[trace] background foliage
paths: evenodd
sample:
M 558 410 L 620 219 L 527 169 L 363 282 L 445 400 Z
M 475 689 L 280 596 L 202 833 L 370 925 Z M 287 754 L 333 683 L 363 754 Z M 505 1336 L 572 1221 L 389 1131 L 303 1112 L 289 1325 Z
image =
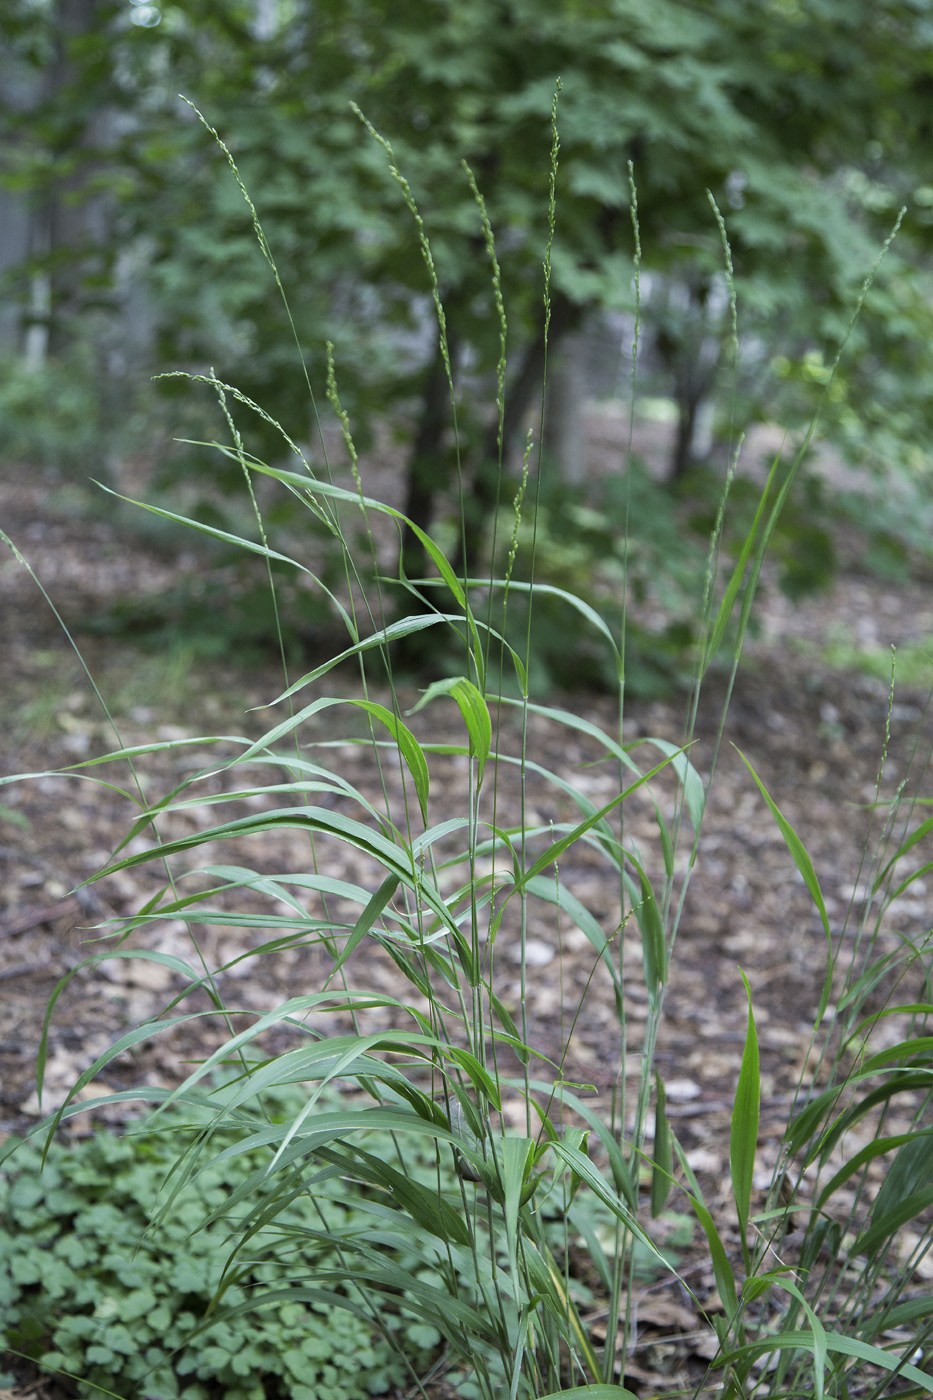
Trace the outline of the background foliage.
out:
M 667 561 L 710 493 L 690 469 L 707 450 L 700 420 L 712 423 L 713 460 L 720 473 L 742 430 L 758 420 L 805 427 L 819 404 L 823 430 L 877 484 L 844 515 L 876 526 L 897 494 L 896 525 L 863 545 L 866 560 L 889 572 L 927 543 L 933 325 L 933 193 L 928 164 L 933 16 L 926 0 L 658 0 L 648 15 L 636 0 L 468 0 L 243 0 L 207 5 L 189 0 L 12 0 L 3 13 L 0 192 L 10 211 L 31 220 L 26 261 L 6 267 L 8 366 L 0 391 L 9 431 L 5 450 L 82 476 L 113 476 L 128 452 L 160 461 L 163 483 L 196 518 L 233 526 L 239 467 L 221 456 L 210 464 L 168 438 L 211 438 L 224 430 L 209 394 L 193 415 L 178 379 L 159 380 L 160 409 L 140 387 L 148 373 L 180 368 L 236 384 L 312 452 L 317 467 L 335 450 L 325 398 L 325 342 L 333 341 L 340 389 L 360 449 L 375 445 L 396 463 L 398 505 L 423 529 L 464 503 L 465 531 L 441 533 L 458 570 L 486 572 L 498 506 L 506 506 L 543 377 L 559 378 L 560 352 L 581 363 L 601 318 L 615 317 L 594 393 L 626 391 L 634 317 L 632 175 L 637 187 L 641 309 L 638 385 L 674 400 L 677 418 L 667 470 L 678 491 L 608 482 L 576 512 L 542 515 L 542 568 L 558 583 L 570 566 L 597 607 L 613 608 L 613 572 L 597 565 L 626 491 L 642 492 L 639 588 L 656 587 L 658 549 Z M 782 580 L 797 593 L 832 579 L 837 499 L 813 487 L 805 508 L 781 521 Z M 683 624 L 704 550 L 688 541 L 680 579 L 668 575 L 668 616 L 643 645 L 647 686 L 677 677 L 692 631 Z M 561 82 L 559 214 L 553 245 L 547 360 L 540 308 L 552 94 Z M 409 183 L 436 256 L 457 405 L 457 436 L 428 277 L 392 159 Z M 194 101 L 232 150 L 246 187 L 258 193 L 264 230 L 291 307 L 276 294 L 250 216 L 218 144 L 179 93 Z M 265 632 L 249 571 L 237 581 L 208 649 Z M 502 396 L 499 391 L 500 330 L 479 210 L 462 162 L 474 173 L 501 256 L 501 292 L 510 313 Z M 556 384 L 543 420 L 547 471 L 578 494 Z M 215 602 L 183 588 L 167 614 L 139 619 L 141 629 L 183 626 L 199 637 Z M 902 206 L 903 222 L 853 328 L 852 304 Z M 297 646 L 322 624 L 307 601 L 285 619 Z M 114 444 L 111 425 L 134 399 L 141 408 L 133 443 Z M 256 451 L 281 459 L 282 445 L 268 421 L 254 422 Z M 405 539 L 409 576 L 431 570 L 412 532 Z M 736 356 L 728 284 L 731 276 L 742 312 L 741 354 Z M 728 272 L 710 194 L 726 218 L 732 269 Z M 551 675 L 558 682 L 567 639 L 555 637 Z M 366 131 L 360 113 L 392 144 L 392 156 Z M 598 675 L 571 649 L 570 674 Z M 585 377 L 575 380 L 571 400 L 590 393 Z M 742 463 L 747 496 L 760 485 Z M 308 373 L 296 372 L 296 340 Z

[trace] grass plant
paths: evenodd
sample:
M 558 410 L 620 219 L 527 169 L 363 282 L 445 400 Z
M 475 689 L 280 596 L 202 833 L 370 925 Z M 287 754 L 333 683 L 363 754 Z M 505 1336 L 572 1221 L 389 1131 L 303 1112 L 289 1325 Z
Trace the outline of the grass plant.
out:
M 648 1259 L 697 1310 L 712 1340 L 707 1368 L 661 1395 L 872 1398 L 932 1394 L 933 1290 L 917 1269 L 933 1242 L 933 1137 L 929 1126 L 933 1060 L 928 942 L 884 940 L 885 908 L 930 872 L 928 798 L 886 794 L 881 767 L 876 798 L 877 838 L 864 862 L 865 905 L 834 927 L 805 844 L 752 771 L 825 930 L 825 964 L 813 1042 L 764 1209 L 754 1193 L 761 1091 L 754 987 L 749 985 L 745 1049 L 736 1059 L 728 1219 L 706 1199 L 669 1118 L 656 1055 L 672 961 L 718 755 L 696 759 L 692 739 L 701 689 L 714 666 L 734 680 L 764 558 L 807 448 L 771 471 L 744 539 L 728 559 L 720 549 L 738 443 L 713 528 L 682 742 L 630 736 L 626 726 L 625 586 L 614 622 L 564 589 L 546 594 L 604 649 L 619 698 L 614 728 L 532 697 L 531 626 L 516 640 L 511 610 L 530 620 L 535 607 L 535 446 L 526 455 L 503 572 L 489 579 L 459 578 L 434 539 L 366 491 L 339 396 L 339 365 L 333 356 L 328 396 L 342 422 L 354 480 L 343 486 L 275 424 L 294 462 L 287 468 L 251 456 L 245 422 L 263 409 L 209 374 L 230 433 L 215 449 L 241 468 L 257 529 L 234 542 L 271 566 L 287 565 L 317 591 L 325 586 L 267 537 L 253 481 L 277 482 L 343 545 L 382 516 L 417 538 L 433 568 L 430 577 L 390 579 L 346 543 L 343 586 L 325 590 L 346 631 L 346 646 L 296 679 L 284 676 L 275 719 L 260 738 L 202 736 L 219 755 L 157 800 L 109 776 L 159 746 L 183 751 L 188 739 L 114 750 L 66 771 L 114 786 L 139 809 L 122 847 L 97 878 L 157 862 L 165 885 L 92 956 L 153 959 L 170 968 L 179 986 L 161 1015 L 127 1031 L 84 1072 L 45 1133 L 114 1096 L 87 1099 L 88 1087 L 129 1049 L 206 1016 L 217 1022 L 217 1048 L 171 1091 L 138 1090 L 155 1107 L 154 1130 L 185 1108 L 197 1131 L 182 1134 L 156 1219 L 170 1224 L 186 1191 L 220 1164 L 242 1159 L 250 1170 L 211 1207 L 206 1226 L 225 1219 L 232 1231 L 204 1326 L 247 1329 L 252 1310 L 339 1303 L 381 1337 L 399 1337 L 399 1316 L 439 1339 L 433 1358 L 463 1400 L 541 1400 L 554 1396 L 636 1400 L 624 1370 L 636 1337 L 634 1280 Z M 588 941 L 592 968 L 585 989 L 565 1001 L 566 1046 L 598 984 L 614 1004 L 618 1074 L 607 1111 L 596 1113 L 560 1056 L 547 1055 L 529 1013 L 532 931 L 545 918 L 557 947 L 571 928 Z M 327 971 L 264 1014 L 243 1015 L 224 995 L 224 974 L 242 960 L 312 949 Z M 394 647 L 415 633 L 444 637 L 437 651 L 460 660 L 406 712 L 395 676 Z M 716 1296 L 700 1295 L 657 1241 L 655 1222 L 676 1205 L 701 1231 Z M 601 861 L 622 913 L 610 927 L 573 891 L 572 861 L 581 849 Z M 582 735 L 615 777 L 612 797 L 595 803 L 582 771 L 572 779 L 553 757 Z M 374 133 L 411 211 L 445 346 L 446 322 L 426 226 L 387 141 Z M 276 1258 L 275 1231 L 287 1232 L 293 1267 L 244 1299 L 236 1292 L 245 1262 Z M 163 920 L 182 920 L 191 934 L 189 958 L 134 948 L 133 934 Z M 212 963 L 202 947 L 204 925 L 250 931 L 251 951 Z M 508 332 L 490 223 L 477 190 L 478 234 L 486 239 L 504 363 Z M 376 802 L 344 770 L 348 745 L 366 746 L 380 777 Z M 443 703 L 450 713 L 449 742 L 430 745 L 418 739 L 418 712 Z M 582 1249 L 602 1305 L 595 1330 L 571 1263 Z M 284 831 L 300 833 L 307 847 L 303 869 L 282 868 L 276 850 Z M 338 1182 L 354 1183 L 353 1215 L 328 1214 L 321 1205 Z M 452 812 L 437 793 L 437 770 L 458 772 L 463 804 Z M 390 996 L 366 975 L 382 959 L 405 993 Z M 160 509 L 157 514 L 231 544 L 219 528 Z M 162 1370 L 160 1385 L 136 1394 L 195 1396 Z M 550 234 L 557 216 L 558 138 L 554 117 Z M 305 1086 L 299 1105 L 283 1116 L 271 1106 L 292 1086 Z M 647 1017 L 630 1021 L 625 990 L 639 985 Z M 654 844 L 632 829 L 633 810 L 654 816 Z M 431 1394 L 412 1355 L 409 1394 Z M 543 818 L 529 794 L 549 791 L 555 816 Z M 550 309 L 550 237 L 544 262 L 543 317 Z M 520 948 L 517 975 L 501 952 L 507 941 Z M 454 433 L 458 390 L 447 358 Z M 870 1186 L 879 1160 L 888 1165 L 881 1191 Z M 194 808 L 212 819 L 179 830 Z M 306 1400 L 326 1393 L 307 1385 L 289 1393 Z M 505 468 L 499 369 L 500 472 Z M 254 209 L 261 249 L 276 270 Z

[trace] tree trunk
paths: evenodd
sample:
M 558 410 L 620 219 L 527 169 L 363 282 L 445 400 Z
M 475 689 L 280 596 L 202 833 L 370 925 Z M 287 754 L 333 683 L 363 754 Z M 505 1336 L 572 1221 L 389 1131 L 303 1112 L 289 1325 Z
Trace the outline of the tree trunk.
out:
M 551 320 L 546 344 L 543 329 L 527 347 L 514 380 L 507 386 L 503 428 L 503 459 L 507 458 L 510 446 L 518 437 L 534 398 L 542 392 L 548 357 L 556 352 L 564 339 L 578 324 L 582 310 L 558 293 L 552 297 Z M 499 506 L 500 486 L 504 463 L 499 462 L 498 423 L 493 423 L 486 434 L 481 457 L 473 474 L 471 494 L 464 502 L 464 533 L 452 564 L 460 577 L 477 574 L 483 568 L 483 548 L 489 518 Z
M 55 56 L 47 74 L 43 105 L 54 113 L 58 133 L 52 147 L 53 169 L 60 161 L 68 172 L 54 178 L 47 197 L 44 220 L 49 264 L 47 348 L 53 356 L 69 349 L 75 340 L 89 265 L 95 274 L 103 274 L 109 253 L 111 210 L 106 195 L 86 193 L 98 166 L 92 153 L 106 144 L 110 123 L 106 78 L 110 74 L 82 71 L 74 57 L 74 49 L 95 35 L 103 53 L 108 51 L 105 14 L 100 0 L 58 0 L 55 23 Z M 100 77 L 106 79 L 100 92 Z

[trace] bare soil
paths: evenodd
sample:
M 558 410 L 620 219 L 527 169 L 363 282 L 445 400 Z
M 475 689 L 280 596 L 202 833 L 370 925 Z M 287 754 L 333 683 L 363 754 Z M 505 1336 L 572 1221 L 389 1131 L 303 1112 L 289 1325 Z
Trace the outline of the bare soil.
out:
M 766 1186 L 801 1072 L 812 1055 L 812 1028 L 827 963 L 827 938 L 811 897 L 741 756 L 746 758 L 810 852 L 843 961 L 850 955 L 867 876 L 865 858 L 884 821 L 871 806 L 889 723 L 882 796 L 928 792 L 926 764 L 933 736 L 927 694 L 899 688 L 891 711 L 885 682 L 827 666 L 821 652 L 827 637 L 845 634 L 855 647 L 913 643 L 933 635 L 933 593 L 926 584 L 882 584 L 850 567 L 828 595 L 794 609 L 766 582 L 758 609 L 759 630 L 735 685 L 721 742 L 717 738 L 728 680 L 715 676 L 701 698 L 690 758 L 704 775 L 716 759 L 715 780 L 679 927 L 658 1057 L 675 1129 L 717 1212 L 728 1217 L 728 1127 L 748 1016 L 740 967 L 753 989 L 764 1083 L 758 1185 Z M 36 1060 L 47 1002 L 62 978 L 74 973 L 50 1020 L 43 1109 L 55 1108 L 81 1071 L 133 1024 L 158 1013 L 179 987 L 168 969 L 152 962 L 87 962 L 108 947 L 107 926 L 131 914 L 160 887 L 161 872 L 147 864 L 87 887 L 81 885 L 117 850 L 135 814 L 127 771 L 105 770 L 112 787 L 54 772 L 117 744 L 59 621 L 20 562 L 4 547 L 0 559 L 0 774 L 47 773 L 0 789 L 0 1137 L 37 1122 Z M 623 1082 L 632 1094 L 639 1074 L 638 1029 L 648 1016 L 634 919 L 619 934 L 633 973 L 624 986 L 630 1045 L 623 1064 L 612 991 L 596 974 L 588 941 L 544 905 L 528 935 L 529 977 L 520 984 L 518 932 L 505 926 L 495 949 L 501 994 L 516 1017 L 525 1014 L 535 1043 L 599 1110 Z M 119 595 L 156 594 L 196 562 L 120 536 L 106 519 L 90 519 L 34 472 L 10 469 L 0 483 L 0 520 L 71 627 Z M 180 675 L 131 645 L 80 637 L 81 649 L 109 701 L 123 745 L 215 734 L 256 736 L 272 723 L 265 706 L 283 689 L 281 668 L 213 663 Z M 224 1028 L 205 1017 L 167 1036 L 153 1037 L 103 1074 L 89 1095 L 138 1083 L 173 1084 L 220 1042 Z M 228 1002 L 255 1013 L 321 984 L 320 951 L 300 948 L 232 966 L 221 980 Z M 591 740 L 535 715 L 531 727 L 532 756 L 600 801 L 611 799 L 614 773 Z M 592 850 L 567 854 L 560 876 L 606 929 L 623 923 L 618 887 Z M 224 744 L 148 754 L 138 762 L 148 798 L 162 797 L 190 772 L 236 750 Z M 685 699 L 627 704 L 624 736 L 683 740 Z M 879 947 L 894 949 L 905 934 L 920 942 L 931 926 L 926 884 L 918 879 L 887 913 Z M 463 811 L 468 779 L 462 758 L 434 756 L 431 821 Z M 255 841 L 234 858 L 273 871 L 305 869 L 308 855 L 302 836 L 285 831 L 275 846 Z M 379 801 L 379 777 L 367 750 L 347 744 L 329 756 L 364 794 Z M 249 950 L 251 930 L 202 928 L 200 953 L 216 967 Z M 450 742 L 457 716 L 449 702 L 439 702 L 410 721 L 422 744 Z M 185 925 L 171 919 L 134 935 L 143 946 L 191 958 Z M 554 786 L 532 781 L 526 799 L 543 823 L 565 821 L 575 812 Z M 613 733 L 615 708 L 605 697 L 576 693 L 551 700 Z M 684 1317 L 663 1314 L 676 1304 L 649 1293 L 644 1301 L 647 1335 L 690 1332 Z M 628 834 L 652 862 L 658 856 L 651 803 L 633 801 Z M 351 971 L 378 992 L 405 994 L 392 965 L 370 959 Z M 336 846 L 320 853 L 329 874 L 366 881 L 370 872 Z M 166 825 L 169 837 L 215 817 L 206 807 Z M 504 778 L 500 822 L 517 817 L 518 792 Z M 648 1353 L 627 1364 L 629 1383 L 651 1377 Z M 341 721 L 329 710 L 307 739 L 329 738 Z M 674 800 L 663 779 L 656 790 L 663 804 Z

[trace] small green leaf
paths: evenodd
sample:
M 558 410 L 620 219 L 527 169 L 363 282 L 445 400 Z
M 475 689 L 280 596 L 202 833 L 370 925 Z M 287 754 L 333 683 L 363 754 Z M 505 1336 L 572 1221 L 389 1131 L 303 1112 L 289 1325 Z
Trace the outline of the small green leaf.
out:
M 347 702 L 364 710 L 382 722 L 392 735 L 413 779 L 423 821 L 428 822 L 429 771 L 424 752 L 412 733 L 395 714 L 384 706 L 370 700 L 354 699 Z
M 373 924 L 383 911 L 395 893 L 400 883 L 399 878 L 395 875 L 390 875 L 382 883 L 369 900 L 346 941 L 328 976 L 331 981 L 362 939 L 372 931 Z
M 656 1094 L 655 1129 L 652 1158 L 653 1166 L 651 1185 L 651 1213 L 653 1218 L 657 1218 L 661 1213 L 667 1200 L 672 1182 L 673 1159 L 670 1127 L 666 1112 L 666 1093 L 663 1081 L 659 1074 L 656 1078 Z
M 760 1107 L 760 1073 L 758 1044 L 749 983 L 743 971 L 742 976 L 748 998 L 748 1016 L 746 1040 L 736 1092 L 731 1123 L 730 1152 L 730 1165 L 733 1190 L 742 1238 L 743 1252 L 747 1252 L 746 1238 L 758 1134 Z
M 448 695 L 455 700 L 459 707 L 468 731 L 471 753 L 478 758 L 478 782 L 482 783 L 485 764 L 490 754 L 492 741 L 492 727 L 488 706 L 481 692 L 474 683 L 462 676 L 439 680 L 430 685 L 417 704 L 409 713 L 413 714 L 441 695 Z

